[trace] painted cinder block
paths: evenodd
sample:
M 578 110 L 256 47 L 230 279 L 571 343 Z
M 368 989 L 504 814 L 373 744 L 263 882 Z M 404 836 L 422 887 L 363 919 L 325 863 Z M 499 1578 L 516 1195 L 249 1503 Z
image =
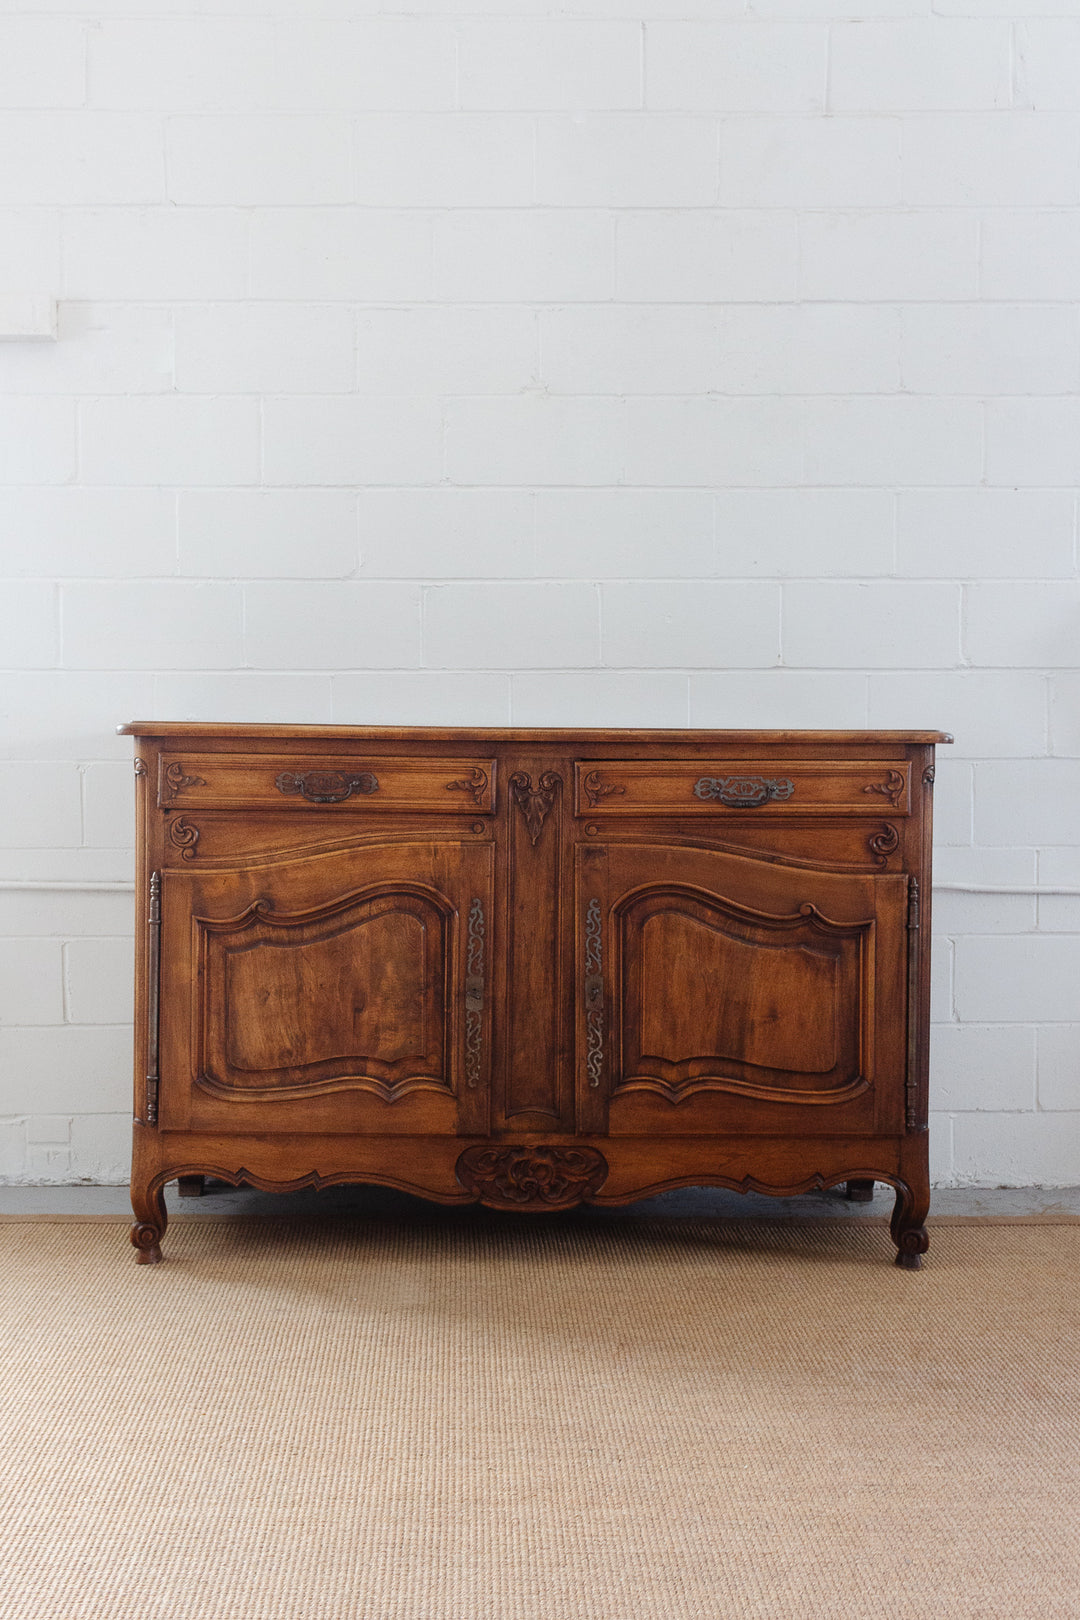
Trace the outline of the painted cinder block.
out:
M 104 300 L 241 299 L 247 289 L 249 217 L 245 210 L 231 208 L 117 207 L 66 208 L 63 213 L 64 266 L 63 289 L 66 298 Z
M 79 1025 L 124 1024 L 132 1018 L 133 999 L 134 947 L 131 938 L 100 938 L 69 941 L 64 949 L 65 1006 L 68 1022 Z
M 463 23 L 457 31 L 460 105 L 463 109 L 569 111 L 631 109 L 641 106 L 642 68 L 641 25 L 632 20 L 581 20 L 550 17 L 542 19 L 488 17 Z
M 725 646 L 725 663 L 730 667 L 768 668 L 779 663 L 780 633 L 780 590 L 774 583 L 605 582 L 601 587 L 603 663 L 616 666 L 712 668 L 718 641 Z
M 413 583 L 393 584 L 380 581 L 308 582 L 256 582 L 245 587 L 245 662 L 259 669 L 335 670 L 417 666 L 420 661 L 420 587 Z
M 239 585 L 174 580 L 149 582 L 78 582 L 63 585 L 63 664 L 68 669 L 110 670 L 198 669 L 213 666 L 241 664 L 242 599 Z
M 1029 1111 L 1035 1108 L 1035 1027 L 1025 1025 L 957 1024 L 935 1026 L 931 1040 L 931 1107 L 949 1111 Z
M 526 582 L 433 585 L 424 590 L 423 664 L 429 668 L 484 669 L 585 667 L 599 663 L 599 593 L 595 586 L 583 583 L 561 584 Z
M 829 109 L 834 112 L 966 110 L 975 111 L 1008 107 L 1012 99 L 1012 43 L 1010 26 L 1002 20 L 956 20 L 937 17 L 863 20 L 835 25 L 830 34 Z
M 645 103 L 649 109 L 727 113 L 802 113 L 823 111 L 827 73 L 828 28 L 821 22 L 768 22 L 757 18 L 752 21 L 723 21 L 711 24 L 699 21 L 647 20 L 645 24 Z
M 784 661 L 795 666 L 861 668 L 942 668 L 960 663 L 960 592 L 956 584 L 940 582 L 914 583 L 881 580 L 863 583 L 791 581 L 784 584 Z
M 442 415 L 435 399 L 346 396 L 269 397 L 262 406 L 263 448 L 263 481 L 270 486 L 328 486 L 353 488 L 371 485 L 430 485 L 441 480 L 443 464 Z
M 424 489 L 363 489 L 357 494 L 361 577 L 437 579 L 531 577 L 548 570 L 540 565 L 534 533 L 537 495 L 527 490 L 479 488 L 473 489 L 442 486 Z

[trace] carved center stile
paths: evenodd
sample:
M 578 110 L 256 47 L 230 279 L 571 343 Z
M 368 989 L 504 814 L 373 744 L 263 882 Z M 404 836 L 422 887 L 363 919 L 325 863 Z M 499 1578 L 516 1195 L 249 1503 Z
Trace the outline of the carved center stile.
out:
M 532 845 L 536 845 L 562 784 L 562 776 L 550 771 L 542 773 L 539 778 L 537 788 L 533 788 L 531 775 L 523 771 L 512 773 L 509 780 L 515 803 L 524 817 L 526 826 Z

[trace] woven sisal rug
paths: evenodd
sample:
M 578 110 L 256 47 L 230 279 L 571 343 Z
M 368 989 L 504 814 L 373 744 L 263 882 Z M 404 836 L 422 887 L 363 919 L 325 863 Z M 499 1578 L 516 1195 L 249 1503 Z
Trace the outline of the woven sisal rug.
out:
M 1080 1611 L 1080 1224 L 938 1223 L 923 1273 L 895 1270 L 886 1231 L 876 1222 L 730 1223 L 432 1213 L 430 1220 L 174 1221 L 161 1268 L 135 1267 L 122 1224 L 85 1219 L 2 1223 L 1 1620 L 828 1620 L 1077 1619 Z

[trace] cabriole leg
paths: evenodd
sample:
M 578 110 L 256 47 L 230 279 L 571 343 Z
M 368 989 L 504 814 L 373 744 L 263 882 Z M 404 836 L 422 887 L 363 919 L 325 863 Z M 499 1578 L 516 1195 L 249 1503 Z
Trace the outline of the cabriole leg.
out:
M 133 1186 L 131 1194 L 133 1209 L 136 1219 L 131 1229 L 131 1240 L 136 1249 L 136 1264 L 156 1264 L 162 1262 L 161 1243 L 167 1224 L 167 1214 L 162 1185 L 150 1190 L 146 1188 Z
M 921 1269 L 921 1257 L 928 1248 L 929 1238 L 924 1224 L 929 1207 L 929 1187 L 912 1188 L 901 1182 L 896 1186 L 896 1200 L 891 1221 L 891 1233 L 897 1248 L 896 1264 L 907 1269 Z

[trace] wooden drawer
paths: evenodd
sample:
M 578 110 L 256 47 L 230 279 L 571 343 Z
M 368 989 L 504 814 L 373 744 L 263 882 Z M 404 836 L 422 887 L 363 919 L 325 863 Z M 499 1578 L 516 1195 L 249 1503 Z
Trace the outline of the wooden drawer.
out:
M 575 763 L 575 814 L 589 818 L 652 815 L 689 817 L 744 816 L 907 816 L 910 808 L 910 766 L 908 761 L 825 761 L 797 762 L 728 759 L 720 761 L 588 760 Z
M 330 807 L 346 811 L 395 811 L 474 815 L 493 811 L 495 800 L 495 761 L 491 759 L 347 757 L 164 752 L 159 761 L 158 802 L 161 807 L 192 809 L 265 809 L 302 811 Z

